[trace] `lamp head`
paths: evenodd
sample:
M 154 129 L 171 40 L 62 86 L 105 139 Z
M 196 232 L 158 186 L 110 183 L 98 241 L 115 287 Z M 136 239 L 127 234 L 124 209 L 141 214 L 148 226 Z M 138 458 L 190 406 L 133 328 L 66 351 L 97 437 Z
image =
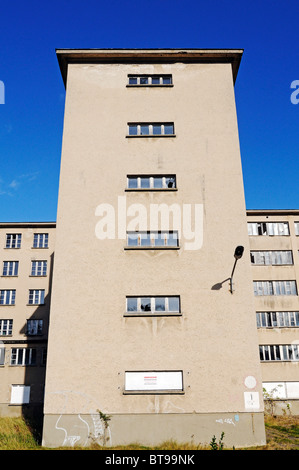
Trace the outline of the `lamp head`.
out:
M 243 246 L 237 246 L 235 250 L 234 256 L 236 260 L 240 259 L 243 256 L 244 248 Z

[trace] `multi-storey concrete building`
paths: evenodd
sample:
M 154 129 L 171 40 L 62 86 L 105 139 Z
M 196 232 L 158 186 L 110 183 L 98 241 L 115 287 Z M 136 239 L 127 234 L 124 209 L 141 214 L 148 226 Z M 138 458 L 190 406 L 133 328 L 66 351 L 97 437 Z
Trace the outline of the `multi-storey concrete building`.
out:
M 25 411 L 40 412 L 43 404 L 47 341 L 48 350 L 44 414 L 44 444 L 48 446 L 86 444 L 91 437 L 109 445 L 139 441 L 145 444 L 154 444 L 170 438 L 182 441 L 206 442 L 225 431 L 225 445 L 252 445 L 264 443 L 263 410 L 263 386 L 271 396 L 278 397 L 276 413 L 288 409 L 298 415 L 299 389 L 297 335 L 299 324 L 298 286 L 299 278 L 299 211 L 245 211 L 233 86 L 243 51 L 171 50 L 107 50 L 78 51 L 57 51 L 63 78 L 67 88 L 57 225 L 53 223 L 4 223 L 0 224 L 1 256 L 0 344 L 0 414 L 15 415 Z M 236 246 L 244 247 L 244 256 L 239 260 L 234 255 Z M 111 417 L 107 431 L 98 411 Z M 55 262 L 52 295 L 51 291 L 54 248 Z M 48 338 L 50 296 L 51 300 L 51 325 Z
M 299 323 L 299 306 L 298 293 L 299 271 L 299 210 L 277 210 L 247 211 L 248 223 L 248 231 L 250 242 L 250 254 L 252 266 L 252 276 L 254 285 L 255 305 L 263 383 L 266 394 L 270 399 L 277 398 L 275 412 L 290 412 L 294 414 L 299 414 L 299 339 L 298 331 Z
M 47 340 L 48 332 L 51 280 L 55 240 L 55 223 L 0 223 L 0 251 L 1 255 L 0 294 L 0 414 L 13 416 L 27 413 L 39 415 L 42 411 L 44 392 Z
M 66 99 L 51 306 L 51 325 L 49 333 L 44 413 L 44 445 L 52 446 L 74 443 L 85 444 L 90 436 L 101 439 L 103 428 L 97 410 L 110 415 L 108 443 L 123 444 L 134 441 L 153 444 L 169 439 L 208 442 L 224 430 L 226 444 L 237 446 L 264 443 L 263 404 L 261 370 L 258 352 L 250 262 L 248 256 L 240 259 L 234 272 L 233 294 L 229 282 L 236 246 L 243 246 L 248 254 L 249 248 L 234 93 L 234 84 L 242 54 L 239 50 L 60 50 L 57 54 L 66 88 Z

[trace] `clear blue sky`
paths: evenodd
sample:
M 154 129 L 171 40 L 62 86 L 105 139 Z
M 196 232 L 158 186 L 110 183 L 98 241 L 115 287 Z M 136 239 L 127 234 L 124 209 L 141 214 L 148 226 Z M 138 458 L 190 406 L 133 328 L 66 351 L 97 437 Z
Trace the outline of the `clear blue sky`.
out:
M 235 88 L 246 201 L 247 209 L 288 209 L 299 208 L 299 105 L 291 104 L 291 83 L 299 78 L 299 0 L 153 0 L 149 1 L 115 0 L 58 0 L 15 0 L 10 2 L 6 0 L 0 4 L 0 79 L 5 85 L 5 104 L 0 104 L 0 221 L 56 221 L 56 214 L 65 92 L 55 53 L 55 48 L 236 48 L 245 49 Z

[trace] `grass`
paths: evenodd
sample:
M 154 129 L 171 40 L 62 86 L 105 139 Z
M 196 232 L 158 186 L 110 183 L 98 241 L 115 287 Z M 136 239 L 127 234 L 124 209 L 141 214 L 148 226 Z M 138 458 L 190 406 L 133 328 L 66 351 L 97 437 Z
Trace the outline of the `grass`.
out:
M 40 444 L 40 435 L 37 428 L 33 425 L 27 422 L 22 418 L 12 418 L 0 417 L 0 450 L 43 450 Z M 299 416 L 265 416 L 265 425 L 267 440 L 267 445 L 258 447 L 251 450 L 299 450 Z M 203 446 L 190 443 L 185 443 L 179 444 L 172 441 L 168 441 L 150 449 L 147 447 L 137 444 L 132 444 L 128 446 L 123 446 L 113 447 L 113 450 L 212 450 Z M 88 450 L 100 450 L 104 448 L 94 443 Z

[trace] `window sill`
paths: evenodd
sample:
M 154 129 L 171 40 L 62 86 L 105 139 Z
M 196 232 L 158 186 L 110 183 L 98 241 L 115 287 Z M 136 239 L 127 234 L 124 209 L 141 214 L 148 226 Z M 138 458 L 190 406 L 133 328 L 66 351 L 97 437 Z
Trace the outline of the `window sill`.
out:
M 144 250 L 166 250 L 164 251 L 171 250 L 178 250 L 181 248 L 178 246 L 160 246 L 162 247 L 156 246 L 150 246 L 152 247 L 144 246 L 125 246 L 124 249 L 127 250 L 137 250 L 135 251 Z
M 137 391 L 131 390 L 133 391 L 123 391 L 123 395 L 184 395 L 186 391 L 182 390 L 135 390 Z
M 178 189 L 176 188 L 127 188 L 126 187 L 125 192 L 156 192 L 154 191 L 169 192 L 178 191 Z
M 45 306 L 46 304 L 45 303 L 31 304 L 27 303 L 26 306 L 31 306 L 35 307 L 40 306 Z
M 16 278 L 19 276 L 17 275 L 1 275 L 1 278 Z
M 46 275 L 29 275 L 30 278 L 45 278 L 48 276 Z
M 178 317 L 182 316 L 182 313 L 180 312 L 134 312 L 136 313 L 130 312 L 125 312 L 123 316 L 126 317 Z
M 31 247 L 31 249 L 49 249 L 49 247 Z
M 126 135 L 126 138 L 167 138 L 176 137 L 176 134 L 158 134 L 156 135 L 150 134 L 146 135 Z

